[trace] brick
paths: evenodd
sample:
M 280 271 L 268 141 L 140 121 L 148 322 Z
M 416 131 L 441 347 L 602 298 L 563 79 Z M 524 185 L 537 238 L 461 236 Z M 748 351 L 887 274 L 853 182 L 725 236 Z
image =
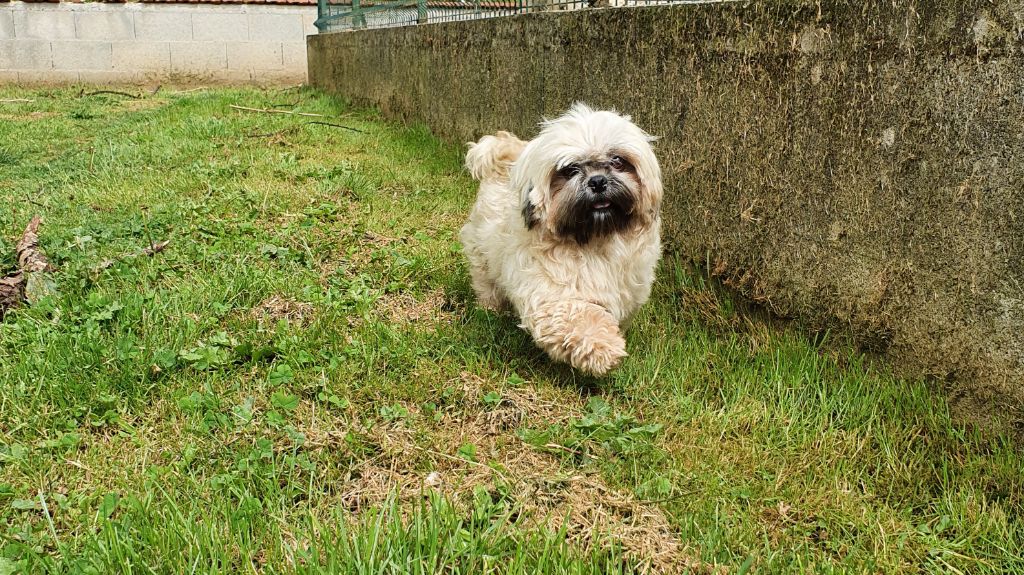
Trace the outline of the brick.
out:
M 302 18 L 300 14 L 268 14 L 250 13 L 248 17 L 249 40 L 261 42 L 274 41 L 298 41 L 304 38 Z
M 283 60 L 283 65 L 285 69 L 301 69 L 304 74 L 307 67 L 307 55 L 305 42 L 286 42 L 282 44 Z
M 8 8 L 4 7 L 0 7 L 0 40 L 7 39 L 11 39 L 15 38 L 15 30 L 13 12 Z
M 247 15 L 242 13 L 210 13 L 194 13 L 192 18 L 193 32 L 193 39 L 199 41 L 219 41 L 224 42 L 247 41 L 249 37 Z
M 0 40 L 0 70 L 44 70 L 52 68 L 52 55 L 50 42 L 39 40 Z
M 105 40 L 110 41 L 135 39 L 133 14 L 124 10 L 123 7 L 115 5 L 118 9 L 107 11 L 100 11 L 80 12 L 76 13 L 76 24 L 77 38 L 87 40 Z
M 149 11 L 139 10 L 134 13 L 134 35 L 137 40 L 158 41 L 188 41 L 192 39 L 192 12 L 180 11 Z
M 55 69 L 72 70 L 108 70 L 112 68 L 112 50 L 110 42 L 73 40 L 69 41 L 52 41 L 53 66 Z
M 241 43 L 230 43 L 226 45 L 227 67 L 233 70 L 279 70 L 283 68 L 282 51 L 282 44 L 274 42 L 245 42 Z
M 224 42 L 172 42 L 170 48 L 171 70 L 175 72 L 204 73 L 215 71 L 222 71 L 227 69 L 226 54 L 226 47 Z
M 41 39 L 48 40 L 75 39 L 75 22 L 74 13 L 59 5 L 42 7 L 14 11 L 13 16 L 16 37 L 20 39 Z
M 170 53 L 170 44 L 166 42 L 155 42 L 136 41 L 132 42 L 112 42 L 112 67 L 116 70 L 169 70 L 171 66 Z

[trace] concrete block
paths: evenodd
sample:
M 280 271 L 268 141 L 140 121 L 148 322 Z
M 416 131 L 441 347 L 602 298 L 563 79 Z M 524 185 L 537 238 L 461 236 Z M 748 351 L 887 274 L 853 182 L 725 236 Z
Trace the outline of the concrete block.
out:
M 318 30 L 315 25 L 317 17 L 315 8 L 311 13 L 302 14 L 303 28 L 304 35 L 310 35 L 317 34 Z
M 164 42 L 133 41 L 135 42 L 112 42 L 112 67 L 116 70 L 169 70 L 171 66 L 170 53 L 170 43 Z
M 77 40 L 66 41 L 66 40 L 52 42 L 53 68 L 64 70 L 108 70 L 112 68 L 112 48 L 110 42 Z
M 307 65 L 307 59 L 306 46 L 305 42 L 300 41 L 296 42 L 286 42 L 282 43 L 283 61 L 284 68 L 289 70 L 300 69 L 305 72 Z
M 296 13 L 287 14 L 275 13 L 266 14 L 256 13 L 248 14 L 249 40 L 258 42 L 279 41 L 297 41 L 304 38 L 302 16 Z
M 58 4 L 53 6 L 48 5 L 44 8 L 19 10 L 13 12 L 15 36 L 20 39 L 42 39 L 47 40 L 74 39 L 76 34 L 74 13 L 62 5 Z
M 45 86 L 50 85 L 75 84 L 79 81 L 79 72 L 74 70 L 52 70 L 27 70 L 19 71 L 18 81 L 20 85 L 27 85 L 34 86 L 41 85 Z
M 138 11 L 134 13 L 134 35 L 137 40 L 158 41 L 188 41 L 192 39 L 192 11 L 176 11 Z
M 115 41 L 120 40 L 129 40 L 135 38 L 133 14 L 118 6 L 119 10 L 80 12 L 75 13 L 76 21 L 76 34 L 78 39 Z
M 245 41 L 249 40 L 248 22 L 247 15 L 242 13 L 207 13 L 196 13 L 192 14 L 193 39 L 199 41 L 211 41 L 230 42 Z
M 43 40 L 21 39 L 17 40 L 0 40 L 0 70 L 43 70 L 52 69 L 52 62 L 51 43 Z
M 0 7 L 0 40 L 15 38 L 15 32 L 13 12 L 9 7 L 5 6 Z
M 225 42 L 171 42 L 170 49 L 171 70 L 175 72 L 196 73 L 202 73 L 227 70 L 226 47 Z
M 278 70 L 283 68 L 282 51 L 282 43 L 272 42 L 245 42 L 241 43 L 230 43 L 226 45 L 227 67 L 232 70 Z

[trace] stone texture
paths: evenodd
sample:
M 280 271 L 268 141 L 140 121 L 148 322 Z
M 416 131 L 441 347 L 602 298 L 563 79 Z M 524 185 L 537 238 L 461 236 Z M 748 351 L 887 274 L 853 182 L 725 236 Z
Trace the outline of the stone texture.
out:
M 25 77 L 36 83 L 87 82 L 133 83 L 169 81 L 242 84 L 301 83 L 306 73 L 303 22 L 315 17 L 315 7 L 295 9 L 254 5 L 175 5 L 78 3 L 4 4 L 0 1 L 0 72 L 4 72 L 4 81 L 15 82 L 19 77 L 18 70 L 33 71 Z M 198 22 L 198 37 L 210 40 L 193 40 L 193 23 Z M 250 40 L 250 23 L 258 28 L 254 33 L 258 40 Z M 47 80 L 46 71 L 53 74 Z
M 318 33 L 318 31 L 315 25 L 315 21 L 317 20 L 317 14 L 314 10 L 312 13 L 305 14 L 302 16 L 303 28 L 303 33 L 308 36 L 309 35 L 314 35 Z
M 112 41 L 135 39 L 133 13 L 126 11 L 114 11 L 99 11 L 79 12 L 75 13 L 76 23 L 76 38 L 86 40 L 101 40 Z
M 250 13 L 248 19 L 249 39 L 253 41 L 265 42 L 278 41 L 294 41 L 303 37 L 303 24 L 301 14 Z
M 227 67 L 231 69 L 246 70 L 274 70 L 283 69 L 282 48 L 280 43 L 245 42 L 247 43 L 231 43 L 227 45 Z
M 141 41 L 188 41 L 192 39 L 192 13 L 185 11 L 139 11 L 134 14 L 134 32 L 135 38 Z
M 35 69 L 44 70 L 52 68 L 52 56 L 50 42 L 38 40 L 0 40 L 0 70 L 20 70 Z
M 1024 91 L 1024 47 L 1020 0 L 894 0 L 886 3 L 783 1 L 689 5 L 544 14 L 415 27 L 328 34 L 309 37 L 311 83 L 358 104 L 377 106 L 391 118 L 427 123 L 441 136 L 460 143 L 502 128 L 530 137 L 540 116 L 556 114 L 578 99 L 624 111 L 661 139 L 656 143 L 666 179 L 665 233 L 671 250 L 710 266 L 708 271 L 781 316 L 796 318 L 808 328 L 851 333 L 865 350 L 885 356 L 900 373 L 940 380 L 961 415 L 1024 417 L 1024 128 L 1020 96 Z
M 13 12 L 9 9 L 4 9 L 0 4 L 0 40 L 12 39 L 15 38 L 15 30 Z
M 170 66 L 170 42 L 150 42 L 134 41 L 132 42 L 112 42 L 112 60 L 113 68 L 127 70 L 168 70 Z
M 171 71 L 175 73 L 212 73 L 227 69 L 226 46 L 224 42 L 181 42 L 179 43 L 170 43 L 170 53 Z
M 55 41 L 51 43 L 53 59 L 53 68 L 60 70 L 108 70 L 112 68 L 112 51 L 110 42 L 69 40 L 70 41 Z
M 249 41 L 249 36 L 247 15 L 243 13 L 194 13 L 192 20 L 192 39 L 198 41 L 215 41 L 226 42 Z
M 28 6 L 23 9 L 12 12 L 16 37 L 22 39 L 44 39 L 48 40 L 61 39 L 72 39 L 76 37 L 74 12 L 48 9 L 40 7 Z
M 284 67 L 291 70 L 300 70 L 305 77 L 306 49 L 306 44 L 303 42 L 286 42 L 282 44 L 283 60 Z

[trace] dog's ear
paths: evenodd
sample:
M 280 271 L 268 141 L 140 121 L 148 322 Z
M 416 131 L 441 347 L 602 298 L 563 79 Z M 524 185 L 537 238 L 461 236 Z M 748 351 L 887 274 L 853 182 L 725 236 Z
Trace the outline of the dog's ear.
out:
M 522 212 L 525 225 L 528 230 L 532 230 L 540 220 L 536 212 L 535 206 L 528 196 L 523 205 Z

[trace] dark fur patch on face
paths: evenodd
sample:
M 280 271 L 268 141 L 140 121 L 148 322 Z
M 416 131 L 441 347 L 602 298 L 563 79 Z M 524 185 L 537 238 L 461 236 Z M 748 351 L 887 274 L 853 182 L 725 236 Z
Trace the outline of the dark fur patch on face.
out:
M 593 239 L 621 232 L 627 229 L 633 221 L 635 196 L 629 184 L 637 185 L 632 181 L 628 181 L 614 171 L 606 174 L 607 184 L 603 192 L 596 193 L 586 185 L 587 173 L 582 177 L 564 183 L 560 193 L 565 194 L 561 203 L 560 217 L 558 218 L 556 228 L 559 235 L 573 238 L 581 245 L 585 245 Z
M 522 213 L 527 230 L 531 230 L 536 226 L 539 221 L 539 219 L 535 213 L 535 207 L 531 201 L 527 199 L 522 209 Z

